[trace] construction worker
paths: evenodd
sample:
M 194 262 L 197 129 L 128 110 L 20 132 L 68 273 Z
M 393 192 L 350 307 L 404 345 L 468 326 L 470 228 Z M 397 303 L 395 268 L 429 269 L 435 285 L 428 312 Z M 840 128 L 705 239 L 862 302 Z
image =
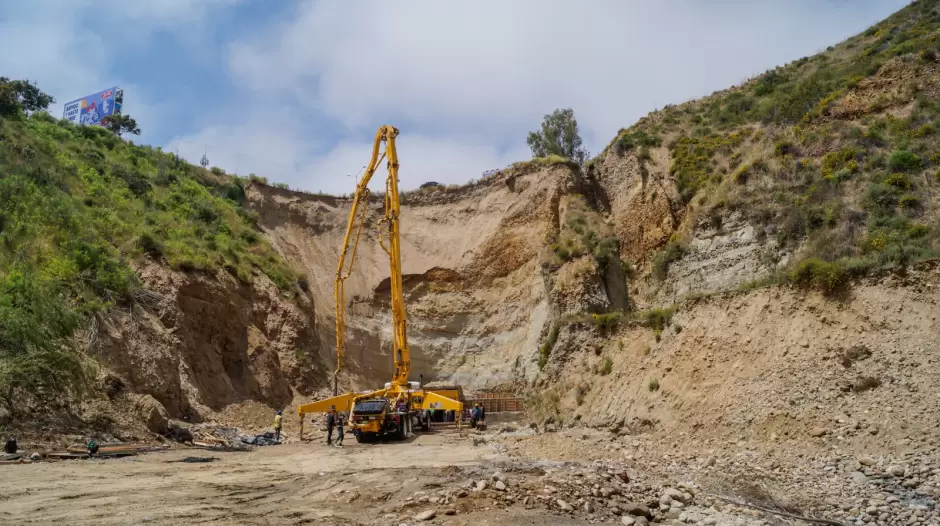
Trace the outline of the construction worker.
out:
M 94 438 L 90 438 L 87 446 L 89 457 L 93 457 L 97 454 L 99 450 L 99 446 Z
M 7 454 L 14 454 L 18 451 L 18 446 L 15 437 L 9 437 L 6 441 L 4 447 L 4 452 Z
M 336 422 L 337 428 L 337 434 L 336 447 L 343 447 L 344 432 L 345 418 L 345 413 L 338 413 Z
M 282 427 L 282 411 L 277 409 L 274 421 L 274 426 L 275 440 L 280 442 L 280 435 Z
M 327 445 L 332 445 L 332 436 L 335 425 L 337 421 L 337 412 L 334 404 L 330 406 L 330 411 L 327 415 L 326 421 L 327 425 Z
M 479 417 L 479 408 L 477 404 L 471 409 L 470 422 L 471 428 L 476 428 L 477 421 Z

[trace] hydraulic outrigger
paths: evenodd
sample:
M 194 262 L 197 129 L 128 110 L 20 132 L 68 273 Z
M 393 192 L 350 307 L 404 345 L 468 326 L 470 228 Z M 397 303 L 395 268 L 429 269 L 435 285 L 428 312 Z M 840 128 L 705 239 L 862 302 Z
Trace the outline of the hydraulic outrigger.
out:
M 343 244 L 338 263 L 334 288 L 336 325 L 337 367 L 334 372 L 333 397 L 298 406 L 301 438 L 306 413 L 329 412 L 333 407 L 350 415 L 348 424 L 358 441 L 384 437 L 403 438 L 410 436 L 414 428 L 430 429 L 429 410 L 456 411 L 458 428 L 463 407 L 461 402 L 427 389 L 420 382 L 409 382 L 410 361 L 401 267 L 400 238 L 400 203 L 398 187 L 398 161 L 395 140 L 400 131 L 392 126 L 381 126 L 375 137 L 371 159 L 354 195 Z M 370 192 L 367 185 L 383 159 L 387 159 L 388 176 L 386 182 L 384 218 L 379 223 L 379 243 L 390 257 L 391 305 L 393 329 L 393 350 L 392 355 L 395 371 L 391 382 L 385 384 L 384 388 L 369 392 L 337 394 L 339 375 L 345 364 L 345 315 L 344 282 L 351 274 L 361 233 L 366 217 Z M 347 269 L 346 259 L 354 229 L 355 235 Z M 379 155 L 383 142 L 386 150 Z M 387 246 L 383 239 L 383 233 L 387 238 Z

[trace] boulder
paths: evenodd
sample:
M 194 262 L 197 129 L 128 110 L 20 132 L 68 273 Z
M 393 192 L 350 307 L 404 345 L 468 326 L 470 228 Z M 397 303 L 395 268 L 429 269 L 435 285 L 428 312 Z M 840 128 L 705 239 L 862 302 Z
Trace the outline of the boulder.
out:
M 144 395 L 138 395 L 134 403 L 134 409 L 137 414 L 145 424 L 149 430 L 155 433 L 162 434 L 166 433 L 168 429 L 168 414 L 164 406 L 151 395 L 148 394 Z

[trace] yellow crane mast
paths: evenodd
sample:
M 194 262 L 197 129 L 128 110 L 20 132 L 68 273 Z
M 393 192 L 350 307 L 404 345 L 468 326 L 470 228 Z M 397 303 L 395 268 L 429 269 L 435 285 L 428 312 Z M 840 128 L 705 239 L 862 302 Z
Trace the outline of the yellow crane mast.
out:
M 407 324 L 401 265 L 400 220 L 400 199 L 398 187 L 398 173 L 399 165 L 395 143 L 399 130 L 387 125 L 379 128 L 374 140 L 372 155 L 354 195 L 343 243 L 338 262 L 334 289 L 336 329 L 337 366 L 334 372 L 334 397 L 298 406 L 302 437 L 304 418 L 307 413 L 327 412 L 333 408 L 350 413 L 348 424 L 358 441 L 386 437 L 402 438 L 410 436 L 414 428 L 430 429 L 429 410 L 454 410 L 459 417 L 463 409 L 462 402 L 442 395 L 415 382 L 409 382 L 410 366 L 410 354 L 407 338 Z M 394 370 L 392 380 L 382 389 L 360 393 L 337 394 L 339 375 L 345 367 L 345 307 L 344 282 L 351 274 L 368 207 L 370 192 L 368 185 L 381 161 L 387 160 L 388 175 L 386 181 L 384 216 L 379 225 L 379 242 L 390 258 L 391 306 L 393 330 L 392 355 Z M 386 149 L 380 153 L 383 143 Z

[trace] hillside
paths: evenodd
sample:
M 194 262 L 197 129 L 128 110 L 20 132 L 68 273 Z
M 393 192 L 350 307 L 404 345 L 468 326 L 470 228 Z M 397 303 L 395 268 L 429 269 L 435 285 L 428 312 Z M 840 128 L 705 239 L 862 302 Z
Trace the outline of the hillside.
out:
M 193 166 L 158 149 L 125 142 L 103 128 L 74 126 L 38 112 L 29 117 L 15 112 L 0 118 L 0 389 L 4 420 L 18 424 L 26 414 L 34 420 L 49 410 L 83 406 L 74 402 L 111 398 L 115 403 L 133 406 L 141 395 L 151 395 L 173 417 L 200 420 L 232 403 L 255 399 L 279 405 L 290 403 L 296 388 L 308 393 L 323 376 L 308 312 L 312 307 L 296 271 L 280 258 L 254 225 L 258 218 L 243 207 L 245 180 Z
M 937 97 L 940 74 L 940 8 L 936 1 L 918 1 L 859 35 L 818 54 L 769 71 L 744 84 L 696 101 L 655 112 L 620 133 L 587 168 L 610 193 L 611 212 L 625 218 L 614 227 L 628 249 L 628 257 L 652 279 L 643 290 L 664 300 L 689 293 L 726 289 L 753 280 L 778 281 L 788 278 L 834 291 L 848 278 L 875 268 L 900 266 L 937 255 L 937 190 L 940 179 L 940 112 Z M 627 173 L 641 183 L 629 193 L 617 193 L 618 181 Z M 642 222 L 633 221 L 629 209 L 649 209 Z

